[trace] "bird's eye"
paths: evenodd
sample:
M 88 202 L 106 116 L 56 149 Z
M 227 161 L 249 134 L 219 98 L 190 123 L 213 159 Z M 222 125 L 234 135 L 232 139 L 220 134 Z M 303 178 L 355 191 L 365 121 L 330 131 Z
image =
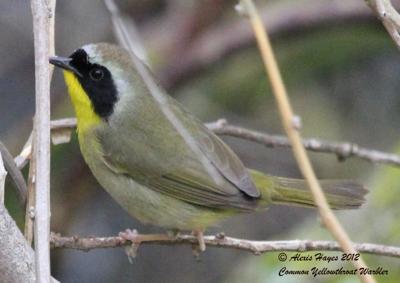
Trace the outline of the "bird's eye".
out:
M 89 73 L 90 76 L 92 80 L 97 81 L 101 80 L 104 76 L 104 74 L 103 70 L 102 70 L 98 68 L 94 68 L 96 69 L 92 69 Z

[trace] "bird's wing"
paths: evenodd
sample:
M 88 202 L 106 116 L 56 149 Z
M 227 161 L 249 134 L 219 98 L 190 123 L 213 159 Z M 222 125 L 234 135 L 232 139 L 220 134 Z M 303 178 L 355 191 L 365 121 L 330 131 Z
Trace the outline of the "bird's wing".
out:
M 236 154 L 232 151 L 230 147 L 211 131 L 205 127 L 203 123 L 189 113 L 176 101 L 172 97 L 168 96 L 170 102 L 169 105 L 177 117 L 188 130 L 202 152 L 220 174 L 244 194 L 250 197 L 256 198 L 260 196 L 260 193 L 252 181 L 248 171 Z
M 168 169 L 161 167 L 155 166 L 154 170 L 150 170 L 141 166 L 132 167 L 127 159 L 116 158 L 109 154 L 103 154 L 103 160 L 107 167 L 117 174 L 122 174 L 145 186 L 158 192 L 181 200 L 193 204 L 213 208 L 223 208 L 241 210 L 246 211 L 253 210 L 256 203 L 249 197 L 244 197 L 243 193 L 228 181 L 224 180 L 223 185 L 217 186 L 204 170 L 199 169 L 194 166 L 172 166 Z

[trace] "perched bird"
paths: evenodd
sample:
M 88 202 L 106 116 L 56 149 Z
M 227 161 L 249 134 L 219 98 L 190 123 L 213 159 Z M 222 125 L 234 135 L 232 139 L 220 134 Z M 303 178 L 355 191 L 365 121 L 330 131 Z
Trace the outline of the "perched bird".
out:
M 65 80 L 77 117 L 77 129 L 80 148 L 85 161 L 98 181 L 115 200 L 134 217 L 143 222 L 171 229 L 194 231 L 198 238 L 201 249 L 205 248 L 202 236 L 204 230 L 225 218 L 240 213 L 247 213 L 267 208 L 271 203 L 306 206 L 314 206 L 312 197 L 304 180 L 291 179 L 267 175 L 245 167 L 230 147 L 206 127 L 163 89 L 157 82 L 149 70 L 136 56 L 117 46 L 104 43 L 86 45 L 78 49 L 68 57 L 50 57 L 50 63 L 63 69 Z M 332 209 L 358 208 L 364 201 L 364 196 L 367 191 L 354 181 L 332 180 L 320 181 Z M 189 141 L 182 131 L 189 136 Z

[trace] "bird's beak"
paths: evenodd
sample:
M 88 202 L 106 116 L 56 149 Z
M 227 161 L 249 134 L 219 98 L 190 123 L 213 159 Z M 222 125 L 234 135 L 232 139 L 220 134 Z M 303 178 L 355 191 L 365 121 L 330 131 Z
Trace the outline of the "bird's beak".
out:
M 52 64 L 65 70 L 70 71 L 77 75 L 81 77 L 83 77 L 81 73 L 75 68 L 70 64 L 72 60 L 71 58 L 55 56 L 53 56 L 49 58 L 50 65 L 51 64 Z

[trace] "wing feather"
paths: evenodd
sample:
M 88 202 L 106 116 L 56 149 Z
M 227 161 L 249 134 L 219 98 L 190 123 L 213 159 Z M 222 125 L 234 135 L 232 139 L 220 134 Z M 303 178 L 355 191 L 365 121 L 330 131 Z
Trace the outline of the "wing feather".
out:
M 129 95 L 121 98 L 129 97 L 127 101 L 120 101 L 120 105 L 130 105 L 134 103 L 135 107 L 122 107 L 114 111 L 121 111 L 112 116 L 104 127 L 97 130 L 97 136 L 103 151 L 103 158 L 106 165 L 117 174 L 123 174 L 155 191 L 168 195 L 186 202 L 211 208 L 227 208 L 243 210 L 253 210 L 256 206 L 256 199 L 261 195 L 253 183 L 247 170 L 233 151 L 218 137 L 188 112 L 177 102 L 166 94 L 162 93 L 167 99 L 167 104 L 191 135 L 199 147 L 201 152 L 221 176 L 222 184 L 216 184 L 202 163 L 192 151 L 184 139 L 162 112 L 159 105 L 152 99 L 150 94 L 146 94 L 146 89 L 136 92 L 134 101 L 128 100 L 135 96 Z M 135 84 L 140 89 L 140 81 Z

